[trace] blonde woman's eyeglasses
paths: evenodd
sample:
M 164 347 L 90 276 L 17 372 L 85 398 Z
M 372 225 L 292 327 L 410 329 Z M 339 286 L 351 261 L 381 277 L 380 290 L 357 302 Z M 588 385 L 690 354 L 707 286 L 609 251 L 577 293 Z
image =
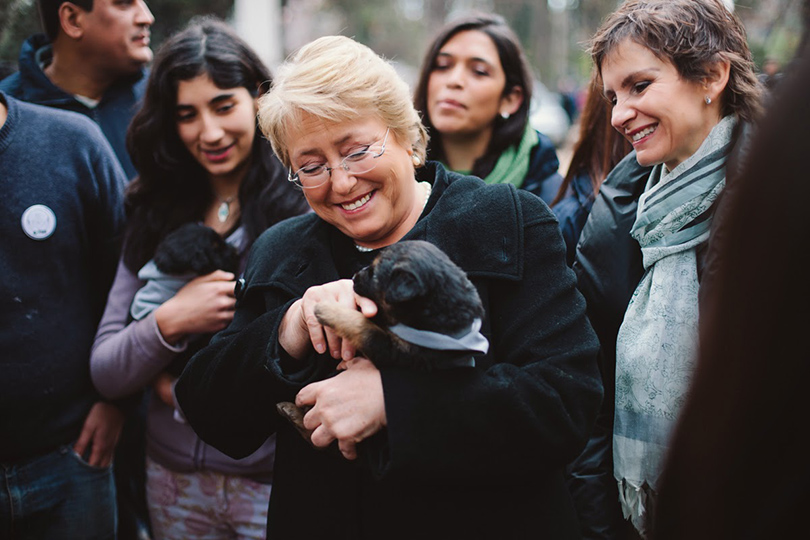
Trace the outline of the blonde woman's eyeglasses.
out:
M 354 152 L 346 156 L 337 167 L 330 167 L 325 164 L 318 164 L 308 165 L 299 169 L 293 174 L 292 169 L 288 169 L 288 181 L 292 182 L 303 189 L 313 189 L 321 186 L 330 180 L 332 171 L 338 167 L 351 174 L 362 174 L 372 170 L 378 165 L 376 160 L 384 154 L 390 127 L 381 142 L 368 145 L 362 150 Z

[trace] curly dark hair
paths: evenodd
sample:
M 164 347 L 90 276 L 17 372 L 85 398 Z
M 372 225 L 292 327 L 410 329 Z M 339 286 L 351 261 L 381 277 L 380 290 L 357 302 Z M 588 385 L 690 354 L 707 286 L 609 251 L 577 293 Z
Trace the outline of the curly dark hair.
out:
M 185 223 L 201 220 L 214 195 L 205 170 L 187 150 L 178 135 L 175 110 L 179 83 L 206 73 L 218 88 L 245 87 L 254 97 L 266 91 L 272 82 L 270 72 L 245 42 L 225 23 L 212 17 L 194 18 L 186 28 L 168 39 L 158 51 L 149 78 L 143 104 L 131 122 L 127 136 L 127 146 L 139 176 L 128 186 L 126 198 L 127 222 L 123 262 L 134 272 L 151 258 L 158 244 L 166 235 Z M 245 228 L 248 245 L 269 226 L 288 217 L 303 213 L 308 207 L 302 193 L 286 180 L 286 173 L 257 127 L 248 171 L 240 186 L 238 195 L 241 209 L 241 223 Z

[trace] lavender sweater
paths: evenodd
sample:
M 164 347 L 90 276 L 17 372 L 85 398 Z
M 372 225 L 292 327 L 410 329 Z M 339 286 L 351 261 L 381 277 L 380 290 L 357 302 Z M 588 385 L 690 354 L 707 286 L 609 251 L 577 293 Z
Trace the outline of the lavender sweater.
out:
M 176 347 L 167 343 L 160 334 L 153 312 L 141 320 L 129 322 L 129 309 L 136 292 L 146 284 L 126 267 L 123 262 L 119 262 L 116 274 L 92 349 L 90 364 L 92 380 L 99 392 L 109 399 L 124 397 L 150 385 L 152 380 L 169 365 L 176 354 L 184 350 L 185 344 Z M 245 458 L 238 460 L 229 457 L 202 441 L 174 408 L 167 406 L 152 392 L 147 418 L 147 455 L 156 462 L 175 472 L 191 472 L 205 470 L 250 477 L 264 483 L 271 483 L 275 450 L 275 435 L 271 436 L 257 451 Z

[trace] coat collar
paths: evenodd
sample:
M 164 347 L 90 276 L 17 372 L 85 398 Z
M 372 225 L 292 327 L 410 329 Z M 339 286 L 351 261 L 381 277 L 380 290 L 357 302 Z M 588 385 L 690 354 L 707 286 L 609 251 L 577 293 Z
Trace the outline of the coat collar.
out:
M 513 280 L 521 280 L 523 264 L 523 216 L 518 191 L 511 185 L 487 185 L 480 179 L 448 172 L 439 163 L 431 162 L 417 172 L 417 181 L 430 181 L 434 188 L 420 220 L 402 240 L 424 240 L 432 243 L 441 249 L 472 278 L 484 276 Z M 295 296 L 300 296 L 305 288 L 315 283 L 324 283 L 341 278 L 336 262 L 348 252 L 350 257 L 367 257 L 369 263 L 375 254 L 354 254 L 352 241 L 312 212 L 277 224 L 267 233 L 274 239 L 255 256 L 262 262 L 248 265 L 245 278 L 249 287 L 276 286 L 287 290 Z
M 422 217 L 404 239 L 420 239 L 428 241 L 439 247 L 470 275 L 497 276 L 516 280 L 520 278 L 523 265 L 523 217 L 517 189 L 510 184 L 488 185 L 476 177 L 464 176 L 448 171 L 438 162 L 430 162 L 417 172 L 417 181 L 430 181 L 433 185 L 433 192 Z

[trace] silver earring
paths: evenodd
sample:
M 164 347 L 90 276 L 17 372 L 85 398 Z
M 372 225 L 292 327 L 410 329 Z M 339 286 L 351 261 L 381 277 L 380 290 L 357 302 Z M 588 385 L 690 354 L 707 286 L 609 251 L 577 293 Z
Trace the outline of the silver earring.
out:
M 704 99 L 705 99 L 705 101 L 706 105 L 710 105 L 712 102 L 712 100 L 707 94 Z
M 500 113 L 500 115 L 503 120 L 506 120 L 510 118 L 510 113 L 506 112 L 504 112 Z

